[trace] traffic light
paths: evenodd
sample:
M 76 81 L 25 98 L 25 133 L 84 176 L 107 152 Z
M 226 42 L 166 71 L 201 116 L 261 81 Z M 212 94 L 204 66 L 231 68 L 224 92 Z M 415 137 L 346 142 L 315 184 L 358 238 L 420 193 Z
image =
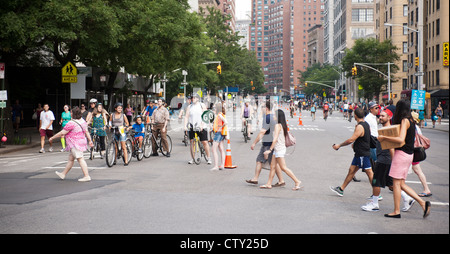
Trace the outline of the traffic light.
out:
M 253 86 L 253 81 L 251 81 L 251 86 Z
M 355 66 L 353 67 L 352 68 L 352 76 L 357 76 L 357 67 Z
M 220 63 L 217 67 L 217 74 L 221 74 L 221 66 Z
M 308 85 L 305 81 L 305 87 L 309 86 Z
M 419 57 L 415 57 L 415 66 L 419 66 Z

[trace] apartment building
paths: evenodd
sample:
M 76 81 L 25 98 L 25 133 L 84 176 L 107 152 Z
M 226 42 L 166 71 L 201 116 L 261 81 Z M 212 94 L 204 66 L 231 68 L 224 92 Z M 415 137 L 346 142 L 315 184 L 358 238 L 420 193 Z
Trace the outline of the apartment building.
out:
M 308 66 L 311 66 L 318 63 L 323 64 L 324 62 L 324 54 L 323 49 L 324 45 L 323 36 L 324 38 L 323 30 L 323 26 L 321 25 L 316 25 L 309 29 L 308 30 L 308 39 L 309 37 L 308 44 Z
M 308 30 L 316 24 L 321 24 L 323 19 L 323 0 L 252 0 L 252 23 L 250 27 L 250 50 L 255 51 L 258 60 L 261 64 L 265 75 L 265 85 L 271 95 L 275 93 L 278 95 L 289 94 L 290 88 L 291 87 L 299 84 L 297 70 L 304 71 L 308 65 L 307 59 L 308 41 Z
M 345 49 L 352 49 L 355 39 L 364 38 L 375 37 L 375 12 L 376 6 L 374 0 L 324 0 L 324 62 L 334 65 L 340 65 L 341 60 L 344 56 Z M 354 79 L 347 78 L 342 78 L 339 87 L 339 93 L 342 97 L 347 98 L 348 101 L 355 102 L 359 101 L 357 85 Z
M 398 81 L 392 83 L 392 92 L 394 103 L 402 98 L 411 98 L 411 89 L 417 89 L 426 90 L 426 110 L 428 118 L 431 114 L 431 110 L 435 108 L 440 101 L 443 105 L 448 115 L 449 79 L 449 74 L 448 59 L 445 63 L 445 47 L 449 41 L 449 2 L 438 0 L 379 0 L 377 3 L 377 32 L 379 40 L 390 39 L 398 47 L 401 58 L 397 65 L 401 68 L 395 77 Z M 400 92 L 400 96 L 395 97 Z

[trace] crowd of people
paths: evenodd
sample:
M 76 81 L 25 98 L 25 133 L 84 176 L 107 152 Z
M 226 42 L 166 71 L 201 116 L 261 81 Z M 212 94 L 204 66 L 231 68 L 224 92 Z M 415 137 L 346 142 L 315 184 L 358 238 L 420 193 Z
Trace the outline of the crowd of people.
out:
M 349 104 L 345 102 L 339 105 L 324 103 L 327 109 L 340 108 L 347 119 L 354 115 L 356 125 L 352 135 L 341 143 L 331 145 L 333 149 L 338 150 L 343 146 L 352 145 L 354 152 L 354 156 L 348 171 L 341 185 L 329 187 L 333 192 L 342 197 L 350 182 L 355 179 L 355 173 L 361 169 L 367 176 L 373 192 L 366 203 L 360 207 L 365 211 L 379 211 L 379 200 L 382 200 L 381 189 L 387 187 L 393 191 L 394 203 L 393 212 L 384 215 L 390 218 L 401 218 L 401 211 L 408 211 L 415 202 L 422 206 L 424 219 L 429 215 L 431 204 L 423 199 L 432 195 L 420 166 L 420 162 L 414 162 L 414 142 L 417 132 L 421 134 L 420 130 L 423 114 L 411 111 L 409 100 L 402 99 L 395 105 L 380 105 L 375 102 L 360 104 Z M 135 130 L 135 137 L 141 151 L 145 130 L 145 124 L 152 123 L 152 135 L 161 135 L 163 149 L 169 151 L 166 137 L 170 116 L 163 99 L 155 101 L 147 101 L 147 106 L 133 119 L 134 110 L 129 104 L 125 108 L 121 102 L 114 105 L 114 112 L 108 113 L 96 99 L 92 99 L 87 110 L 83 104 L 70 110 L 69 106 L 65 105 L 59 123 L 63 128 L 59 133 L 53 135 L 53 122 L 55 118 L 48 104 L 44 104 L 39 116 L 39 129 L 41 137 L 41 148 L 39 152 L 44 153 L 45 136 L 51 145 L 48 151 L 52 151 L 53 140 L 60 137 L 63 151 L 69 151 L 69 159 L 64 171 L 55 173 L 63 180 L 77 159 L 85 176 L 78 181 L 91 181 L 83 153 L 92 143 L 88 125 L 95 129 L 102 143 L 100 156 L 105 149 L 104 143 L 107 127 L 122 127 Z M 303 188 L 302 183 L 288 166 L 285 157 L 290 135 L 284 110 L 276 109 L 271 101 L 267 100 L 261 105 L 262 125 L 250 148 L 252 151 L 261 140 L 261 145 L 256 161 L 254 176 L 246 182 L 257 186 L 263 164 L 269 163 L 270 170 L 267 182 L 259 187 L 264 190 L 286 185 L 283 172 L 294 182 L 293 191 Z M 224 170 L 225 156 L 224 142 L 229 139 L 228 122 L 226 116 L 226 104 L 219 100 L 211 106 L 215 116 L 212 124 L 213 136 L 213 144 L 211 148 L 208 144 L 208 123 L 202 119 L 203 113 L 208 110 L 198 94 L 193 94 L 181 108 L 178 117 L 183 120 L 183 130 L 187 131 L 192 146 L 195 133 L 205 149 L 207 165 L 214 164 L 213 170 Z M 405 180 L 410 169 L 417 174 L 424 187 L 423 193 L 418 194 L 406 184 Z M 379 135 L 378 130 L 379 123 L 384 127 L 400 125 L 400 135 L 396 137 Z M 243 122 L 255 115 L 254 108 L 244 99 L 240 116 Z M 381 144 L 384 140 L 399 143 L 397 147 L 383 150 Z M 124 135 L 113 135 L 121 145 L 126 158 L 125 140 Z M 316 105 L 307 103 L 309 110 L 314 114 Z M 437 117 L 442 117 L 442 110 L 439 105 L 436 110 Z M 156 145 L 153 144 L 152 155 L 157 156 Z M 272 181 L 276 174 L 278 180 L 274 185 Z M 248 140 L 253 129 L 249 126 Z M 187 164 L 194 164 L 193 160 L 189 160 Z M 290 110 L 296 107 L 292 104 Z M 299 104 L 300 111 L 303 105 Z

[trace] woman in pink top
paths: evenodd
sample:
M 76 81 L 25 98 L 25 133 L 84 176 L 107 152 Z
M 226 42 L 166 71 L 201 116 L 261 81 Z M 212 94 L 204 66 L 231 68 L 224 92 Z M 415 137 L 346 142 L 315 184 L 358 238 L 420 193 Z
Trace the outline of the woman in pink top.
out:
M 51 140 L 59 137 L 65 134 L 66 142 L 66 150 L 70 151 L 69 156 L 68 162 L 63 172 L 54 172 L 62 179 L 64 179 L 66 175 L 70 170 L 73 166 L 75 158 L 78 161 L 85 177 L 78 179 L 78 181 L 83 182 L 90 181 L 91 179 L 89 175 L 88 168 L 83 156 L 83 152 L 87 149 L 87 144 L 86 137 L 89 141 L 89 146 L 93 148 L 93 144 L 90 135 L 88 131 L 87 124 L 82 117 L 81 110 L 77 107 L 72 108 L 72 120 L 68 122 L 62 130 L 49 139 Z

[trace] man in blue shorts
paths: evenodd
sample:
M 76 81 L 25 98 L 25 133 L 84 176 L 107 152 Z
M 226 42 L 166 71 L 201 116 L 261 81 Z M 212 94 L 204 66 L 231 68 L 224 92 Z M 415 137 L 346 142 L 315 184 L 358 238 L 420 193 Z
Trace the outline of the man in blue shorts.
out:
M 357 108 L 354 113 L 355 113 L 355 118 L 357 122 L 353 135 L 347 140 L 340 144 L 333 144 L 333 149 L 338 150 L 340 147 L 352 144 L 353 142 L 354 157 L 344 182 L 341 186 L 333 187 L 330 186 L 330 189 L 338 195 L 343 197 L 344 190 L 349 183 L 353 178 L 355 174 L 360 168 L 364 169 L 369 179 L 369 183 L 372 183 L 373 175 L 372 168 L 370 160 L 370 129 L 369 124 L 364 121 L 365 114 L 363 108 Z

